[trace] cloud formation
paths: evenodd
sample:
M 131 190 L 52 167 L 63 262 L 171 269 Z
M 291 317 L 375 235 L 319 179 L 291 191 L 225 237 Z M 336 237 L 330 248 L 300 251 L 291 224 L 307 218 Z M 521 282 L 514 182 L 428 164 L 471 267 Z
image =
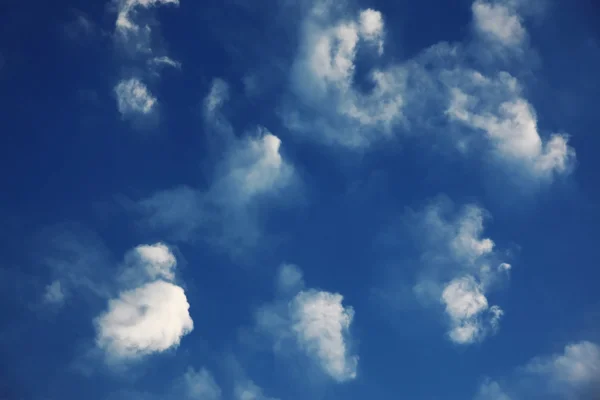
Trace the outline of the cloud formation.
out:
M 528 37 L 520 11 L 525 6 L 516 0 L 489 1 L 477 0 L 472 5 L 474 35 L 459 43 L 437 43 L 424 50 L 412 59 L 401 62 L 386 62 L 384 67 L 379 66 L 384 46 L 384 19 L 380 12 L 372 9 L 353 12 L 346 3 L 317 2 L 305 17 L 300 34 L 300 42 L 290 75 L 290 98 L 282 115 L 285 123 L 291 131 L 321 142 L 356 150 L 363 150 L 380 141 L 411 133 L 421 135 L 443 130 L 444 138 L 431 134 L 429 140 L 446 140 L 448 128 L 453 132 L 452 144 L 464 157 L 482 146 L 493 155 L 499 168 L 510 168 L 524 178 L 548 182 L 556 175 L 569 173 L 576 154 L 568 144 L 568 135 L 560 132 L 541 135 L 538 125 L 534 107 L 523 95 L 522 83 L 504 68 L 515 63 L 517 71 L 525 62 L 523 56 L 516 61 L 507 61 L 507 50 L 514 54 L 524 54 Z M 366 81 L 356 74 L 360 56 L 360 63 L 367 66 Z M 375 44 L 377 51 L 372 55 L 367 50 Z M 446 121 L 440 121 L 439 114 L 447 115 Z
M 410 221 L 417 233 L 417 239 L 422 247 L 422 266 L 417 282 L 413 288 L 415 295 L 425 304 L 435 305 L 437 299 L 442 305 L 450 325 L 448 335 L 452 342 L 464 345 L 480 341 L 498 329 L 503 310 L 498 306 L 489 304 L 487 293 L 506 277 L 511 268 L 510 264 L 498 261 L 498 255 L 494 252 L 495 243 L 489 238 L 483 237 L 485 210 L 475 205 L 467 205 L 457 212 L 449 201 L 443 198 L 434 202 L 423 210 L 410 216 Z
M 486 379 L 480 387 L 474 400 L 515 400 L 528 398 L 561 399 L 591 399 L 600 394 L 600 347 L 595 343 L 587 341 L 568 343 L 563 352 L 546 356 L 536 357 L 522 367 L 516 369 L 514 377 L 504 380 L 502 384 L 497 381 Z
M 292 67 L 291 85 L 293 93 L 301 100 L 295 107 L 287 110 L 284 119 L 289 128 L 323 142 L 353 148 L 361 148 L 367 146 L 376 139 L 392 135 L 391 128 L 402 119 L 404 72 L 398 68 L 381 69 L 373 68 L 369 73 L 369 80 L 373 87 L 367 94 L 354 85 L 356 66 L 356 59 L 360 46 L 376 48 L 374 56 L 380 56 L 383 52 L 384 22 L 380 12 L 372 9 L 361 10 L 356 16 L 334 16 L 333 10 L 319 2 L 310 12 L 303 24 L 300 49 Z
M 281 140 L 265 128 L 259 126 L 253 134 L 240 138 L 228 136 L 223 151 L 224 155 L 216 167 L 212 183 L 203 191 L 186 185 L 158 192 L 139 202 L 139 209 L 143 213 L 146 226 L 165 231 L 175 240 L 192 241 L 201 237 L 229 250 L 242 250 L 256 245 L 261 235 L 261 227 L 258 205 L 281 196 L 296 183 L 296 175 L 293 167 L 281 154 Z M 227 90 L 224 82 L 216 81 L 204 102 L 206 112 L 211 114 L 208 122 L 221 121 L 230 126 L 220 113 L 220 108 L 227 97 Z M 220 122 L 215 122 L 211 127 L 218 128 L 223 126 Z
M 134 359 L 150 354 L 164 351 L 179 345 L 181 338 L 193 330 L 193 322 L 189 314 L 189 305 L 183 288 L 173 283 L 174 275 L 172 270 L 176 264 L 175 258 L 171 251 L 162 242 L 154 245 L 142 245 L 135 248 L 126 258 L 126 268 L 123 275 L 129 278 L 125 280 L 135 283 L 134 288 L 122 290 L 117 297 L 109 300 L 107 311 L 96 318 L 97 337 L 96 344 L 106 352 L 108 361 L 116 361 Z
M 155 110 L 157 105 L 157 99 L 152 94 L 143 82 L 136 78 L 131 78 L 129 79 L 120 81 L 115 87 L 114 89 L 116 96 L 119 111 L 123 117 L 128 118 L 138 116 L 144 116 L 149 114 Z
M 283 343 L 291 341 L 301 351 L 315 361 L 328 376 L 339 382 L 343 382 L 355 379 L 357 374 L 358 357 L 352 353 L 349 347 L 350 329 L 354 315 L 353 307 L 343 305 L 343 295 L 336 293 L 304 288 L 302 274 L 298 267 L 290 265 L 283 265 L 280 269 L 277 280 L 278 290 L 281 297 L 272 304 L 266 305 L 259 309 L 256 315 L 257 325 L 260 330 L 269 334 L 275 339 L 275 349 L 282 349 Z

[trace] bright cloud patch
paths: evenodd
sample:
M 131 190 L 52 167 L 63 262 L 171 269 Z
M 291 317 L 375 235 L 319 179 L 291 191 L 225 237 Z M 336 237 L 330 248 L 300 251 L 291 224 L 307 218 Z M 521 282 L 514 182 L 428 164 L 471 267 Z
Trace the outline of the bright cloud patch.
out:
M 120 36 L 121 40 L 126 41 L 134 42 L 133 44 L 137 50 L 148 52 L 152 49 L 149 48 L 149 39 L 151 29 L 149 25 L 145 24 L 139 25 L 142 23 L 137 20 L 138 12 L 142 9 L 146 9 L 160 5 L 165 5 L 170 4 L 175 5 L 179 5 L 179 0 L 115 0 L 118 11 L 117 18 L 115 25 L 116 34 Z
M 347 346 L 345 338 L 352 321 L 354 313 L 352 307 L 344 307 L 342 303 L 343 297 L 339 294 L 335 294 L 327 292 L 308 291 L 299 293 L 291 304 L 291 313 L 293 324 L 292 330 L 296 333 L 298 341 L 306 350 L 317 358 L 327 373 L 335 379 L 342 381 L 356 378 L 357 357 L 347 355 Z
M 120 358 L 131 358 L 145 355 L 156 352 L 161 352 L 178 345 L 182 337 L 193 330 L 193 322 L 189 314 L 189 306 L 183 289 L 171 283 L 163 281 L 154 281 L 132 290 L 122 292 L 117 299 L 110 300 L 107 312 L 99 317 L 97 321 L 99 334 L 97 340 L 99 346 L 114 356 Z
M 146 85 L 136 78 L 131 78 L 131 79 L 120 81 L 114 89 L 117 99 L 118 109 L 121 114 L 125 117 L 136 115 L 146 115 L 152 112 L 155 108 L 158 100 L 153 96 L 146 86 Z
M 533 108 L 520 94 L 521 90 L 517 81 L 505 72 L 492 79 L 474 73 L 471 83 L 460 88 L 454 88 L 447 114 L 450 119 L 485 133 L 493 145 L 497 156 L 503 161 L 525 167 L 528 175 L 539 178 L 547 178 L 556 173 L 564 173 L 569 169 L 574 158 L 574 151 L 567 143 L 567 136 L 560 134 L 552 134 L 547 140 L 543 140 L 538 132 L 537 120 Z
M 290 340 L 296 344 L 299 349 L 314 360 L 327 375 L 339 382 L 355 379 L 357 373 L 358 357 L 352 354 L 349 349 L 350 329 L 354 315 L 353 308 L 342 304 L 343 296 L 336 293 L 303 288 L 303 279 L 301 271 L 296 266 L 288 265 L 283 265 L 280 269 L 277 280 L 277 289 L 282 297 L 277 301 L 260 309 L 257 314 L 257 324 L 260 329 L 274 336 L 276 340 L 275 349 L 281 349 L 283 343 Z
M 317 7 L 306 20 L 303 28 L 301 48 L 293 66 L 292 79 L 292 90 L 302 98 L 305 108 L 287 112 L 284 119 L 292 130 L 315 136 L 322 141 L 353 148 L 364 147 L 379 137 L 392 135 L 391 128 L 402 119 L 404 73 L 401 69 L 393 68 L 384 70 L 372 69 L 368 75 L 373 87 L 367 94 L 354 86 L 356 56 L 361 44 L 375 44 L 380 55 L 383 51 L 383 37 L 384 25 L 381 13 L 371 9 L 363 10 L 356 16 L 344 19 L 334 19 L 328 11 L 324 11 Z
M 485 316 L 486 312 L 491 312 L 491 325 L 496 327 L 502 314 L 502 310 L 495 306 L 490 310 L 487 299 L 483 293 L 481 285 L 471 276 L 457 278 L 446 285 L 442 293 L 441 300 L 445 306 L 445 310 L 450 319 L 452 328 L 449 332 L 449 336 L 452 341 L 459 344 L 466 344 L 474 342 L 480 339 L 485 334 L 485 330 L 482 320 Z
M 236 400 L 278 400 L 264 395 L 263 390 L 253 382 L 247 379 L 246 381 L 236 384 L 234 394 Z
M 133 289 L 123 290 L 118 296 L 109 301 L 108 310 L 96 319 L 97 335 L 97 345 L 105 351 L 110 359 L 131 359 L 162 351 L 178 346 L 182 337 L 193 330 L 193 322 L 189 314 L 189 305 L 183 289 L 170 281 L 174 279 L 173 269 L 176 264 L 174 256 L 165 245 L 160 243 L 150 246 L 144 245 L 136 247 L 126 258 L 127 269 L 123 274 L 128 277 L 138 276 L 128 281 L 136 285 Z
M 600 348 L 597 344 L 587 341 L 583 341 L 567 344 L 562 353 L 538 357 L 533 359 L 523 367 L 517 368 L 516 375 L 511 379 L 506 379 L 501 385 L 495 381 L 487 379 L 481 386 L 475 400 L 506 400 L 532 398 L 565 399 L 595 399 L 600 393 Z
M 504 312 L 499 306 L 494 305 L 490 306 L 486 293 L 493 289 L 497 283 L 506 277 L 511 268 L 510 264 L 498 262 L 494 249 L 495 243 L 489 238 L 483 237 L 485 211 L 476 205 L 465 205 L 459 212 L 455 212 L 451 203 L 441 198 L 421 212 L 414 214 L 411 222 L 424 249 L 422 270 L 419 278 L 413 289 L 416 296 L 426 304 L 434 304 L 438 300 L 443 307 L 450 324 L 448 335 L 451 340 L 458 344 L 470 344 L 484 339 L 488 334 L 496 332 Z
M 511 6 L 510 1 L 491 2 L 484 0 L 477 0 L 472 4 L 472 9 L 475 26 L 478 32 L 491 40 L 496 41 L 505 46 L 517 46 L 521 44 L 526 36 L 526 31 L 523 26 L 520 17 Z

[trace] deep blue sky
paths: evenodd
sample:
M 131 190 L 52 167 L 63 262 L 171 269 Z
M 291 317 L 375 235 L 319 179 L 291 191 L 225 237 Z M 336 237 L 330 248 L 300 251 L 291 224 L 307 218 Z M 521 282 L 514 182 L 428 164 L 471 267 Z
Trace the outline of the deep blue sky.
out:
M 0 3 L 1 238 L 3 258 L 0 267 L 0 400 L 25 399 L 399 399 L 422 400 L 592 399 L 600 390 L 600 275 L 597 258 L 600 220 L 598 108 L 600 97 L 600 7 L 591 0 L 346 1 L 145 0 L 26 2 L 8 0 Z

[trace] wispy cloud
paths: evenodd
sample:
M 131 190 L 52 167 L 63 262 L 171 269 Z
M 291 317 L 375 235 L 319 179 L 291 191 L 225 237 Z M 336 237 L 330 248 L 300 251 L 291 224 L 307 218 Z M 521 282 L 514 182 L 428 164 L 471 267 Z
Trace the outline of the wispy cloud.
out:
M 297 349 L 312 358 L 319 366 L 325 374 L 339 382 L 349 381 L 355 379 L 357 374 L 358 357 L 351 352 L 350 345 L 350 329 L 354 315 L 353 307 L 343 305 L 343 296 L 337 293 L 304 288 L 302 274 L 298 267 L 290 265 L 283 265 L 280 269 L 277 280 L 278 292 L 281 297 L 273 303 L 261 307 L 256 314 L 256 322 L 259 330 L 272 336 L 275 341 L 275 349 L 282 349 L 282 344 L 290 341 L 296 345 Z
M 216 172 L 212 182 L 206 190 L 183 186 L 158 192 L 139 202 L 140 211 L 145 215 L 145 224 L 154 228 L 167 231 L 174 239 L 186 241 L 203 238 L 231 250 L 242 250 L 256 245 L 261 235 L 261 225 L 257 207 L 260 203 L 279 197 L 285 196 L 285 191 L 292 188 L 297 180 L 294 168 L 281 153 L 281 140 L 263 127 L 258 127 L 254 133 L 241 138 L 229 137 L 223 151 L 224 155 L 216 168 Z M 221 128 L 223 124 L 230 125 L 219 112 L 220 106 L 227 97 L 223 82 L 215 81 L 210 92 L 204 102 L 209 122 L 213 128 Z

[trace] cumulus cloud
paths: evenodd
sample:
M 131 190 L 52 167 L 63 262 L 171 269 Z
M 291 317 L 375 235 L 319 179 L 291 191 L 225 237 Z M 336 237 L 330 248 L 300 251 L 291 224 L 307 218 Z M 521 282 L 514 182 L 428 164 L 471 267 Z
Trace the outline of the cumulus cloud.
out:
M 223 151 L 224 155 L 216 166 L 213 180 L 207 189 L 201 190 L 186 185 L 158 192 L 139 202 L 139 208 L 144 216 L 145 224 L 153 228 L 168 232 L 173 239 L 185 241 L 196 240 L 199 236 L 230 250 L 240 251 L 255 246 L 261 236 L 261 226 L 258 205 L 282 196 L 287 190 L 293 188 L 296 182 L 296 174 L 290 162 L 285 159 L 281 152 L 281 140 L 265 128 L 259 126 L 254 133 L 243 137 L 227 137 Z M 215 81 L 204 103 L 206 112 L 218 120 L 222 117 L 219 111 L 223 101 L 227 98 L 224 82 Z
M 565 348 L 563 354 L 557 354 L 547 357 L 541 357 L 533 360 L 524 368 L 527 372 L 543 376 L 550 381 L 557 382 L 573 387 L 579 387 L 589 385 L 600 381 L 600 348 L 597 344 L 587 341 L 568 344 Z
M 473 155 L 471 149 L 484 147 L 495 156 L 481 160 L 495 159 L 498 168 L 511 168 L 518 177 L 548 182 L 556 175 L 569 173 L 575 157 L 574 151 L 568 144 L 568 135 L 561 133 L 540 134 L 533 105 L 523 96 L 520 82 L 505 71 L 495 75 L 489 73 L 525 63 L 523 55 L 527 49 L 527 33 L 520 13 L 525 9 L 536 8 L 518 0 L 475 0 L 472 5 L 474 36 L 457 43 L 440 42 L 424 50 L 413 58 L 402 62 L 386 62 L 382 67 L 379 62 L 384 44 L 384 18 L 380 12 L 372 9 L 353 12 L 343 3 L 317 2 L 305 17 L 300 35 L 300 42 L 290 74 L 290 97 L 281 115 L 290 130 L 305 137 L 352 149 L 364 149 L 381 140 L 411 133 L 432 134 L 429 140 L 448 141 L 448 123 L 452 134 L 451 144 L 462 156 Z M 361 65 L 366 65 L 367 83 L 356 71 L 359 56 Z M 377 54 L 368 54 L 369 44 L 377 46 Z M 438 117 L 445 112 L 447 118 L 445 122 Z
M 348 355 L 346 337 L 354 315 L 353 309 L 342 305 L 343 296 L 339 294 L 320 291 L 302 291 L 292 300 L 291 307 L 292 328 L 296 335 L 298 341 L 305 350 L 319 360 L 325 371 L 336 380 L 341 381 L 350 380 L 356 378 L 357 357 Z
M 156 97 L 154 97 L 145 84 L 136 78 L 131 78 L 129 79 L 120 81 L 115 87 L 114 89 L 117 99 L 118 109 L 123 117 L 141 116 L 148 115 L 156 109 L 157 103 Z
M 134 287 L 122 290 L 117 297 L 109 300 L 107 311 L 96 318 L 95 322 L 97 330 L 96 344 L 106 352 L 108 361 L 118 361 L 138 358 L 153 353 L 161 352 L 178 346 L 182 337 L 193 330 L 193 322 L 189 314 L 189 305 L 183 288 L 172 282 L 175 277 L 173 272 L 176 262 L 174 255 L 164 244 L 160 243 L 151 246 L 145 245 L 138 246 L 126 256 L 126 269 L 123 275 L 127 277 L 125 285 Z
M 533 107 L 521 95 L 521 88 L 517 80 L 507 73 L 500 73 L 496 78 L 488 78 L 472 72 L 470 82 L 451 89 L 451 97 L 450 104 L 446 112 L 451 121 L 455 121 L 475 130 L 484 132 L 492 143 L 496 156 L 503 162 L 515 165 L 525 169 L 528 176 L 544 179 L 567 172 L 573 163 L 575 152 L 568 144 L 568 136 L 558 133 L 551 134 L 547 139 L 542 139 L 538 129 L 537 120 Z
M 356 66 L 356 59 L 360 46 L 375 44 L 379 55 L 383 52 L 383 37 L 384 27 L 383 18 L 380 12 L 372 9 L 362 10 L 356 16 L 335 18 L 330 9 L 322 10 L 323 5 L 319 4 L 310 13 L 303 25 L 300 49 L 292 69 L 292 91 L 301 98 L 302 108 L 289 109 L 284 116 L 285 122 L 291 129 L 317 138 L 322 141 L 352 148 L 361 148 L 367 146 L 377 138 L 392 136 L 391 128 L 402 119 L 404 71 L 399 68 L 391 68 L 383 70 L 374 68 L 369 72 L 369 80 L 374 87 L 367 93 L 357 88 L 354 83 Z
M 600 392 L 600 347 L 595 343 L 587 341 L 568 343 L 562 353 L 536 357 L 522 367 L 517 368 L 514 375 L 510 378 L 503 380 L 502 385 L 496 381 L 488 379 L 481 385 L 474 400 L 505 400 L 530 398 L 591 399 Z
M 467 205 L 456 211 L 449 200 L 440 198 L 421 211 L 413 214 L 408 218 L 423 249 L 422 258 L 422 266 L 413 289 L 414 294 L 426 305 L 435 305 L 436 299 L 441 304 L 449 322 L 448 338 L 455 343 L 464 345 L 483 340 L 487 335 L 497 331 L 504 312 L 498 305 L 490 305 L 486 295 L 505 279 L 511 267 L 508 263 L 499 261 L 495 249 L 495 244 L 490 238 L 484 237 L 484 222 L 488 212 L 475 205 Z
M 520 46 L 526 37 L 526 31 L 522 24 L 522 21 L 514 6 L 514 1 L 506 1 L 492 2 L 485 0 L 476 0 L 472 5 L 472 9 L 475 28 L 479 34 L 492 41 L 498 42 L 504 46 Z
M 343 305 L 343 295 L 336 293 L 304 288 L 302 274 L 297 267 L 289 265 L 282 265 L 278 274 L 277 282 L 280 298 L 272 304 L 266 305 L 259 309 L 256 315 L 256 321 L 259 329 L 273 336 L 276 342 L 275 349 L 283 349 L 282 343 L 294 342 L 296 347 L 319 365 L 323 372 L 338 382 L 342 382 L 355 379 L 357 373 L 358 357 L 351 352 L 349 347 L 350 329 L 354 315 L 353 307 Z

